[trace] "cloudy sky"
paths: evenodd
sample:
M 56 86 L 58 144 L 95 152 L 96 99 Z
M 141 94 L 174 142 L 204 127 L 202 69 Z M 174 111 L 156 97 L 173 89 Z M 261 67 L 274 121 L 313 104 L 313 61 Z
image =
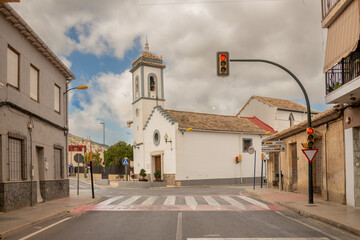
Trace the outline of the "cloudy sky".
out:
M 276 67 L 260 63 L 231 63 L 230 76 L 226 78 L 216 78 L 215 53 L 220 50 L 228 50 L 231 58 L 259 58 L 274 61 L 290 69 L 302 82 L 309 95 L 312 108 L 321 111 L 331 107 L 324 102 L 325 92 L 323 66 L 326 38 L 326 31 L 321 28 L 321 0 L 141 0 L 45 0 L 23 0 L 19 3 L 11 4 L 15 9 L 72 71 L 76 77 L 71 86 L 88 84 L 89 90 L 70 92 L 70 132 L 81 137 L 88 137 L 102 143 L 102 121 L 106 122 L 106 144 L 112 144 L 120 140 L 132 143 L 132 129 L 126 128 L 126 121 L 132 120 L 131 75 L 129 71 L 132 61 L 142 52 L 147 35 L 151 51 L 164 58 L 166 66 L 164 72 L 166 108 L 179 110 L 231 115 L 235 115 L 252 95 L 289 99 L 304 103 L 304 97 L 299 87 L 292 78 Z

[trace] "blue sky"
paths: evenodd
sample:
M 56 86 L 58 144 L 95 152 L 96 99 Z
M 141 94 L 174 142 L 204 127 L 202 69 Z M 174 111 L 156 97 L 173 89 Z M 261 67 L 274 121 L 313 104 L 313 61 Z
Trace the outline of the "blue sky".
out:
M 76 77 L 71 86 L 86 84 L 90 87 L 85 91 L 78 90 L 69 93 L 70 101 L 69 127 L 71 133 L 83 137 L 90 137 L 93 141 L 103 142 L 101 121 L 106 122 L 106 144 L 113 144 L 120 140 L 132 143 L 132 129 L 126 127 L 126 122 L 132 119 L 131 73 L 128 73 L 132 62 L 142 51 L 147 37 L 152 52 L 163 57 L 166 66 L 164 73 L 166 108 L 170 109 L 228 115 L 235 115 L 252 95 L 294 100 L 304 103 L 304 97 L 299 87 L 291 77 L 279 69 L 263 64 L 231 64 L 230 77 L 223 79 L 216 77 L 215 66 L 215 52 L 222 50 L 229 50 L 231 58 L 259 58 L 273 61 L 285 66 L 300 79 L 308 93 L 313 109 L 321 111 L 331 107 L 324 102 L 325 90 L 323 67 L 326 42 L 326 31 L 321 26 L 321 2 L 312 0 L 267 0 L 249 1 L 245 0 L 231 1 L 163 1 L 157 0 L 125 1 L 109 0 L 103 2 L 92 0 L 69 0 L 55 1 L 31 0 L 11 4 L 25 20 L 70 69 Z

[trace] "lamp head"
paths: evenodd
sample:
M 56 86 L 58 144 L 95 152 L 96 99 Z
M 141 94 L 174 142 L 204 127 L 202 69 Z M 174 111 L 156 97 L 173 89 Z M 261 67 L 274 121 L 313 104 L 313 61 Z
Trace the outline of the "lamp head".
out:
M 81 86 L 77 86 L 76 89 L 79 89 L 84 90 L 88 89 L 88 86 L 86 85 L 79 85 Z

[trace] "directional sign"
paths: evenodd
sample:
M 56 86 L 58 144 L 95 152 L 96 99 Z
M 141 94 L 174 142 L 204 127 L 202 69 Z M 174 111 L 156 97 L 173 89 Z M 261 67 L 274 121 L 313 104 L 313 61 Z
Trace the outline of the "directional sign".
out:
M 307 158 L 310 163 L 312 162 L 317 153 L 319 149 L 302 149 L 303 152 Z
M 124 158 L 123 160 L 122 158 L 122 165 L 129 165 L 129 159 L 128 158 Z
M 76 163 L 82 163 L 84 160 L 84 158 L 82 154 L 78 153 L 76 155 L 75 153 L 74 160 Z
M 267 142 L 262 142 L 262 146 L 265 147 L 278 147 L 286 144 L 285 143 L 284 141 L 265 141 Z
M 285 147 L 279 146 L 277 147 L 262 147 L 262 152 L 283 152 L 285 151 Z

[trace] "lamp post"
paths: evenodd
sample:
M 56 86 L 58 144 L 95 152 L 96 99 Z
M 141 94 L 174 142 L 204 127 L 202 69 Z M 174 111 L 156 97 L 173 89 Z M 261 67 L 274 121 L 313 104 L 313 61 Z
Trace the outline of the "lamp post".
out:
M 104 144 L 103 148 L 104 146 L 103 157 L 104 166 L 103 169 L 104 169 L 103 172 L 103 179 L 107 179 L 107 177 L 105 175 L 105 163 L 106 165 L 105 158 L 105 122 L 101 122 L 99 123 L 103 125 L 103 146 Z
M 66 90 L 63 94 L 65 95 L 68 91 L 76 89 L 84 90 L 88 89 L 88 86 L 86 85 L 79 85 L 81 86 L 74 87 Z

